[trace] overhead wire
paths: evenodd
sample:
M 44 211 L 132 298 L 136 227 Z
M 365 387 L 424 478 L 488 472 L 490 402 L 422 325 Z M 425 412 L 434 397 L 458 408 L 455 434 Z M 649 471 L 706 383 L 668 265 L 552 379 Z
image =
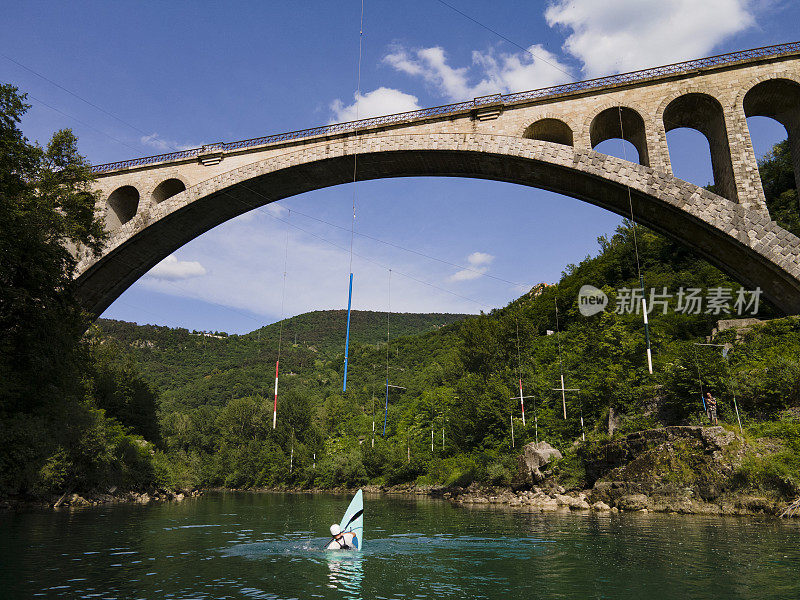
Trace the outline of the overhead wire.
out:
M 548 65 L 572 78 L 573 78 L 573 75 L 564 69 L 542 57 L 537 55 L 528 48 L 526 48 L 502 34 L 448 3 L 443 0 L 436 0 L 441 4 L 449 8 L 474 23 L 496 35 L 516 47 Z
M 557 343 L 560 372 L 561 389 L 562 397 L 563 417 L 566 421 L 567 415 L 566 410 L 565 389 L 563 363 L 562 356 L 561 337 L 558 307 L 558 287 L 556 283 L 556 294 L 554 298 Z
M 392 270 L 389 268 L 387 291 L 387 327 L 386 350 L 386 377 L 385 400 L 385 411 L 383 433 L 383 437 L 385 437 L 387 424 L 388 414 L 389 386 L 390 353 L 390 325 L 391 303 L 391 278 Z
M 475 269 L 432 256 L 428 254 L 363 233 L 355 231 L 354 225 L 351 229 L 352 236 L 356 235 L 432 260 L 486 277 L 517 286 L 524 285 L 490 274 L 481 272 Z M 72 91 L 33 69 L 3 54 L 2 56 L 7 59 L 103 113 L 108 115 L 138 132 L 149 135 L 143 130 Z M 334 247 L 347 251 L 347 249 L 324 237 L 285 220 L 264 210 L 259 206 L 254 206 L 227 192 L 221 192 L 226 196 L 246 206 L 251 210 L 257 210 L 278 221 Z M 393 269 L 395 273 L 412 281 L 485 308 L 492 307 L 490 305 L 431 283 L 404 272 Z M 31 98 L 54 111 L 91 129 L 126 147 L 138 152 L 136 148 L 102 130 L 35 97 Z M 259 323 L 261 322 L 251 315 L 214 301 L 209 301 L 209 303 L 231 311 Z M 343 227 L 322 219 L 294 210 L 295 214 L 306 217 L 336 228 L 343 229 Z M 387 269 L 387 266 L 371 258 L 353 251 L 352 255 Z M 274 201 L 248 186 L 240 184 L 242 188 L 269 202 Z M 173 150 L 177 150 L 172 143 L 153 134 L 152 138 L 157 139 Z M 187 294 L 185 289 L 173 282 L 166 282 L 171 286 Z M 363 36 L 363 16 L 360 37 Z
M 347 384 L 351 316 L 353 285 L 353 250 L 355 229 L 356 209 L 357 175 L 358 154 L 354 152 L 353 173 L 353 183 L 351 232 L 350 245 L 350 265 L 346 333 L 344 356 L 343 381 L 343 393 L 346 392 Z M 357 84 L 355 98 L 356 121 L 358 121 L 359 114 L 359 110 L 361 79 L 361 69 L 363 38 L 364 0 L 361 0 L 361 10 L 359 32 L 359 43 L 357 77 Z M 355 134 L 358 135 L 357 129 Z
M 72 96 L 129 127 L 147 136 L 151 135 L 116 115 L 95 104 L 83 97 L 33 69 L 27 66 L 15 59 L 3 53 L 0 53 L 2 57 L 51 84 Z
M 108 137 L 114 141 L 131 149 L 138 153 L 138 149 L 106 132 L 99 129 L 74 116 L 67 113 L 53 106 L 27 92 L 26 96 L 38 103 L 66 117 L 71 119 L 92 130 Z
M 351 236 L 358 236 L 459 269 L 472 273 L 478 276 L 492 279 L 515 286 L 522 287 L 528 284 L 510 280 L 464 265 L 447 260 L 362 232 L 356 231 L 353 226 L 347 228 L 316 216 L 293 209 L 295 214 L 327 225 L 338 229 L 351 231 Z M 180 151 L 171 142 L 162 138 L 156 134 L 150 134 L 118 116 L 110 112 L 35 70 L 4 54 L 0 53 L 1 56 L 53 85 L 101 112 L 111 117 L 134 130 L 162 143 L 173 151 Z M 87 127 L 138 153 L 138 149 L 106 132 L 99 129 L 74 116 L 63 111 L 28 93 L 29 97 L 42 105 Z M 359 88 L 360 86 L 360 71 L 359 73 Z M 356 162 L 357 157 L 353 157 Z
M 291 216 L 291 209 L 287 216 L 287 223 L 285 244 L 283 276 L 281 300 L 281 309 L 279 325 L 279 335 L 275 374 L 274 396 L 273 419 L 273 429 L 276 428 L 278 396 L 279 364 L 281 355 L 282 341 L 282 331 L 284 323 L 285 309 L 285 302 L 286 282 L 288 259 L 289 231 L 289 220 Z
M 652 354 L 649 330 L 648 313 L 647 304 L 645 296 L 645 288 L 638 248 L 637 228 L 632 201 L 632 195 L 630 185 L 626 183 L 626 187 L 632 224 L 633 237 L 638 278 L 640 283 L 642 296 L 641 302 L 645 331 L 646 351 L 648 370 L 651 375 L 653 374 Z M 622 105 L 617 105 L 618 111 L 623 159 L 627 161 L 624 129 L 622 115 Z

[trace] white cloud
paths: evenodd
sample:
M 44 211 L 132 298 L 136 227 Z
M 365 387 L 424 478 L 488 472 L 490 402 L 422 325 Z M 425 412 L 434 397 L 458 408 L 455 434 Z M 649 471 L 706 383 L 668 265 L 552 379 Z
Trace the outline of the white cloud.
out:
M 565 51 L 582 61 L 585 76 L 594 77 L 706 56 L 725 38 L 745 30 L 755 23 L 750 0 L 604 0 L 557 0 L 545 10 L 545 17 L 550 27 L 559 26 L 572 30 L 563 47 Z
M 257 210 L 252 220 L 233 219 L 187 244 L 182 251 L 189 253 L 207 267 L 208 276 L 173 282 L 164 278 L 144 277 L 135 285 L 165 294 L 199 300 L 262 316 L 267 319 L 278 319 L 281 310 L 284 254 L 286 239 L 286 225 Z M 387 270 L 374 261 L 392 265 L 391 307 L 394 312 L 441 312 L 474 313 L 491 307 L 469 301 L 465 296 L 455 295 L 405 277 L 402 272 L 434 284 L 447 278 L 447 266 L 431 266 L 429 261 L 415 257 L 398 256 L 386 247 L 360 240 L 358 253 L 369 256 L 369 261 L 355 255 L 353 266 L 354 274 L 353 308 L 359 310 L 385 310 L 387 303 Z M 311 233 L 330 239 L 342 248 L 338 249 L 306 233 L 290 227 L 285 302 L 285 315 L 294 315 L 315 310 L 340 309 L 346 306 L 349 265 L 349 231 L 331 231 L 329 227 L 292 215 L 292 223 Z M 253 320 L 254 329 L 261 319 Z
M 263 207 L 268 213 L 276 217 L 282 218 L 288 215 L 289 211 L 285 206 L 283 206 L 276 202 L 273 202 L 268 204 Z
M 398 44 L 382 60 L 398 71 L 414 77 L 420 77 L 442 97 L 458 101 L 484 95 L 521 91 L 559 84 L 572 80 L 568 67 L 540 45 L 534 44 L 529 47 L 527 52 L 508 54 L 492 51 L 473 51 L 471 66 L 457 68 L 450 66 L 444 49 L 440 47 L 423 48 L 411 51 Z
M 489 268 L 495 257 L 491 254 L 480 252 L 474 252 L 467 257 L 469 268 L 461 270 L 452 275 L 447 279 L 450 281 L 464 281 L 473 280 L 488 272 Z
M 365 94 L 354 94 L 355 103 L 345 106 L 341 100 L 337 99 L 332 102 L 330 106 L 334 116 L 332 122 L 343 122 L 415 110 L 420 108 L 417 97 L 392 88 L 381 87 Z
M 206 275 L 207 271 L 200 262 L 194 261 L 181 261 L 174 255 L 169 255 L 148 272 L 148 276 L 157 280 L 173 281 L 199 277 Z
M 157 132 L 152 133 L 152 134 L 140 137 L 140 142 L 144 145 L 149 146 L 163 152 L 169 152 L 179 150 L 185 150 L 199 147 L 199 145 L 181 144 L 175 141 L 163 139 Z

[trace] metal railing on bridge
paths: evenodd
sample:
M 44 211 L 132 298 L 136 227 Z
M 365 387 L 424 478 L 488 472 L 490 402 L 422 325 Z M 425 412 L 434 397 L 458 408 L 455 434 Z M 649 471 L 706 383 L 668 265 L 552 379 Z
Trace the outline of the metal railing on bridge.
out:
M 467 101 L 411 111 L 321 126 L 238 141 L 209 144 L 196 148 L 93 166 L 92 171 L 101 173 L 150 164 L 192 158 L 215 152 L 244 149 L 306 138 L 318 137 L 415 121 L 441 116 L 467 112 L 491 104 L 514 104 L 546 99 L 610 87 L 618 85 L 649 80 L 758 59 L 800 53 L 800 41 L 723 54 L 641 70 L 515 93 L 484 96 Z

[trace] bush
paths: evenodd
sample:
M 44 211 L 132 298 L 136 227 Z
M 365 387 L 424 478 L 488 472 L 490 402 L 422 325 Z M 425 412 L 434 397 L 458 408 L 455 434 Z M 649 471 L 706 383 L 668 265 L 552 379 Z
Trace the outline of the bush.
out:
M 800 494 L 800 423 L 788 420 L 763 423 L 748 428 L 748 434 L 780 441 L 784 449 L 775 453 L 747 457 L 735 474 L 734 481 L 737 487 L 780 494 L 783 498 L 792 498 Z
M 588 485 L 588 479 L 585 467 L 575 448 L 571 447 L 564 452 L 563 458 L 553 462 L 552 472 L 561 485 L 568 489 L 585 489 Z
M 363 464 L 360 450 L 350 450 L 352 451 L 338 453 L 324 457 L 317 464 L 317 471 L 314 477 L 315 486 L 323 488 L 346 487 L 355 487 L 363 485 L 368 481 L 366 469 Z

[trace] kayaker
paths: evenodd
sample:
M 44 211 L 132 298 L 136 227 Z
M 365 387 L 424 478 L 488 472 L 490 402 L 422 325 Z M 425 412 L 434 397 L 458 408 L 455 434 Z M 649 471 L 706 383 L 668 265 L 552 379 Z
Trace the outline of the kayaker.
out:
M 356 535 L 350 531 L 342 533 L 339 524 L 333 524 L 330 528 L 332 539 L 330 543 L 328 544 L 327 549 L 331 550 L 346 549 L 353 549 L 354 547 L 353 541 Z

